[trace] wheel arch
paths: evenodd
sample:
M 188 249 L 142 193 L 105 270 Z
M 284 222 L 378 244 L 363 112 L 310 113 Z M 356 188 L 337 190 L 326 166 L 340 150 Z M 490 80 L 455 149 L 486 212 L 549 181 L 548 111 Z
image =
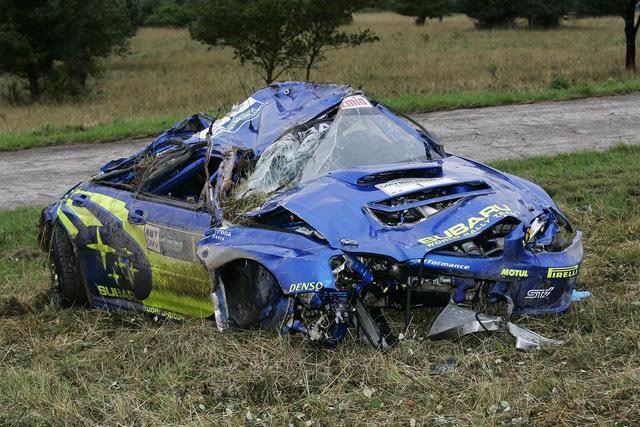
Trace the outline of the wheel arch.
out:
M 70 241 L 76 256 L 78 252 L 76 238 L 79 232 L 77 227 L 73 223 L 70 218 L 71 215 L 62 211 L 60 205 L 57 203 L 43 209 L 40 215 L 38 225 L 38 245 L 41 251 L 50 257 L 53 241 L 54 233 L 58 225 L 63 229 Z
M 227 318 L 241 328 L 258 325 L 262 327 L 276 319 L 281 319 L 286 312 L 285 306 L 281 303 L 289 298 L 285 293 L 276 275 L 263 263 L 251 257 L 237 257 L 217 267 L 212 274 L 214 278 L 214 292 L 217 296 L 218 304 L 223 303 Z

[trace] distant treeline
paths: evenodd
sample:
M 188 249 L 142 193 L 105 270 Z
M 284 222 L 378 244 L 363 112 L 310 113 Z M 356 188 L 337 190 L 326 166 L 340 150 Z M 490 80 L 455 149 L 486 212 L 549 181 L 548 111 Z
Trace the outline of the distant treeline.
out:
M 621 15 L 628 7 L 630 0 L 362 0 L 360 4 L 361 9 L 369 10 L 390 11 L 415 18 L 416 25 L 424 25 L 428 19 L 439 19 L 454 14 L 464 14 L 474 19 L 478 28 L 501 28 L 513 26 L 518 18 L 525 19 L 530 27 L 551 28 L 559 26 L 563 18 L 573 16 Z M 186 27 L 208 2 L 201 0 L 130 0 L 137 26 Z
M 193 15 L 197 12 L 199 0 L 129 0 L 132 13 L 132 18 L 136 26 L 169 27 L 186 27 L 193 19 Z
M 250 63 L 257 67 L 266 83 L 270 83 L 288 69 L 303 68 L 309 80 L 311 70 L 324 60 L 328 51 L 378 41 L 374 28 L 346 32 L 346 25 L 351 23 L 355 12 L 365 9 L 391 10 L 406 16 L 414 17 L 416 24 L 423 25 L 430 19 L 441 19 L 454 13 L 464 13 L 474 20 L 478 28 L 496 28 L 513 26 L 517 19 L 525 19 L 533 28 L 549 28 L 559 26 L 563 17 L 570 15 L 586 16 L 615 15 L 623 17 L 626 48 L 626 68 L 636 69 L 636 38 L 640 25 L 635 19 L 638 0 L 228 0 L 0 0 L 0 74 L 10 74 L 29 90 L 31 100 L 35 101 L 45 94 L 58 99 L 85 94 L 88 77 L 100 75 L 98 59 L 114 54 L 127 54 L 129 40 L 140 26 L 188 27 L 193 38 L 209 45 L 231 47 L 241 64 Z M 20 89 L 16 85 L 11 91 L 18 93 Z

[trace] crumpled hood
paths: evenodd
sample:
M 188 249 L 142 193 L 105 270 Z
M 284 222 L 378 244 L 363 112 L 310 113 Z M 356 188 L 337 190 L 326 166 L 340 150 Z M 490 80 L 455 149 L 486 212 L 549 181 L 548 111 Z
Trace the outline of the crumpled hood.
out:
M 477 235 L 507 217 L 514 217 L 527 225 L 545 209 L 557 207 L 541 188 L 525 180 L 495 170 L 482 164 L 451 155 L 442 160 L 416 164 L 397 165 L 361 170 L 338 171 L 302 184 L 297 188 L 276 197 L 251 214 L 260 215 L 281 206 L 294 213 L 323 235 L 333 248 L 356 253 L 369 253 L 389 256 L 399 261 L 422 257 L 424 253 Z M 400 194 L 411 193 L 419 184 L 427 188 L 458 183 L 479 181 L 487 183 L 488 189 L 470 194 L 458 202 L 416 223 L 392 227 L 383 225 L 369 209 L 372 205 Z M 418 168 L 431 170 L 429 178 L 404 179 L 368 184 L 357 183 L 359 178 L 382 172 L 413 170 Z

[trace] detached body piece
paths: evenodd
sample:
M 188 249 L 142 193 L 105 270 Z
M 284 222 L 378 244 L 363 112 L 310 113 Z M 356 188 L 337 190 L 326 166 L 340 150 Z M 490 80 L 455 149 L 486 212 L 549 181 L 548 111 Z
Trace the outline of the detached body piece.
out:
M 448 305 L 505 304 L 509 315 L 559 313 L 568 309 L 583 254 L 581 236 L 543 189 L 526 180 L 446 152 L 434 136 L 418 124 L 348 86 L 291 82 L 274 84 L 259 91 L 220 119 L 198 113 L 171 127 L 140 153 L 104 164 L 96 175 L 70 189 L 61 199 L 43 210 L 41 221 L 42 248 L 52 253 L 62 303 L 84 304 L 109 310 L 131 310 L 172 318 L 212 318 L 221 330 L 258 327 L 301 333 L 314 342 L 336 344 L 353 327 L 371 344 L 383 348 L 396 342 L 384 316 L 387 310 L 403 310 L 408 323 L 414 308 Z M 502 320 L 478 316 L 487 320 L 480 325 L 456 323 L 456 333 L 492 326 L 509 329 L 520 338 L 520 346 L 545 340 L 528 335 Z
M 493 316 L 482 313 L 454 304 L 448 304 L 441 312 L 432 325 L 428 335 L 429 338 L 434 340 L 445 339 L 455 339 L 470 333 L 483 332 L 496 332 L 503 331 L 508 332 L 516 338 L 516 349 L 523 351 L 529 351 L 538 350 L 541 345 L 560 345 L 564 342 L 543 337 L 525 328 L 520 327 L 497 316 Z

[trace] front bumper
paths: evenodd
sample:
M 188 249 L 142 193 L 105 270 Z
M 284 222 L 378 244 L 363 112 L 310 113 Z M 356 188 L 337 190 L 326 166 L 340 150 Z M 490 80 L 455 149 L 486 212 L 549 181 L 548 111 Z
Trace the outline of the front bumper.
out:
M 549 313 L 560 313 L 566 311 L 571 303 L 571 295 L 575 287 L 576 280 L 583 256 L 582 234 L 577 232 L 571 244 L 561 252 L 533 252 L 524 248 L 520 235 L 505 242 L 504 254 L 498 257 L 462 256 L 429 253 L 425 260 L 425 270 L 432 274 L 439 274 L 471 279 L 489 283 L 489 293 L 494 301 L 503 299 L 512 305 L 514 314 L 529 315 L 541 315 Z M 416 266 L 422 260 L 409 260 Z

